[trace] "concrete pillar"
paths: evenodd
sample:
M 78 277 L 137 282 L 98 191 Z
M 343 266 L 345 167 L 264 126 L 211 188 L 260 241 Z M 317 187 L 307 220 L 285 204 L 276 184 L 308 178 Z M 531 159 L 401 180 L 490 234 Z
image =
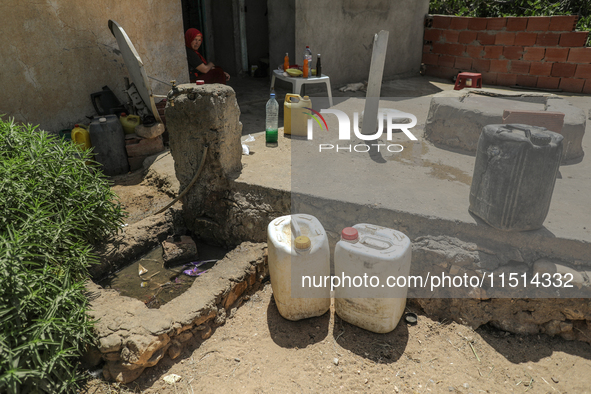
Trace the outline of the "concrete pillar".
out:
M 241 138 L 242 125 L 239 121 L 240 112 L 234 91 L 230 86 L 216 84 L 204 85 L 187 84 L 178 86 L 179 94 L 172 102 L 168 101 L 165 111 L 171 152 L 174 159 L 176 176 L 180 183 L 179 194 L 186 189 L 197 172 L 202 159 L 205 146 L 208 146 L 203 169 L 196 182 L 181 200 L 183 204 L 183 214 L 187 228 L 198 238 L 208 242 L 223 244 L 229 239 L 230 226 L 227 222 L 228 212 L 233 203 L 229 200 L 231 180 L 238 176 L 241 169 Z

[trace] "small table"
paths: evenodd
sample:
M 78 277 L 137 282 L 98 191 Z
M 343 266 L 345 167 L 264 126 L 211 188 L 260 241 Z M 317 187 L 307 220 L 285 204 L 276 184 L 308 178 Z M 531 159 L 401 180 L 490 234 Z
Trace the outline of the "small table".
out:
M 295 77 L 285 76 L 281 70 L 275 69 L 273 72 L 271 84 L 271 88 L 274 89 L 275 80 L 276 78 L 282 80 L 292 83 L 293 93 L 300 95 L 302 85 L 309 84 L 322 83 L 326 84 L 330 106 L 333 107 L 333 102 L 331 90 L 330 79 L 328 75 L 322 74 L 321 77 L 312 76 L 308 78 L 299 77 Z

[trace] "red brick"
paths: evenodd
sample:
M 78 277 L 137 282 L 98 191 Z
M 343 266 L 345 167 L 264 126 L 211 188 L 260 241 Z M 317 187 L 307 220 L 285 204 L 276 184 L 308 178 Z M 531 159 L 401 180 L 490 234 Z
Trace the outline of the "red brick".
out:
M 537 86 L 538 88 L 547 89 L 558 89 L 559 84 L 560 82 L 560 78 L 550 77 L 538 77 Z
M 591 80 L 587 80 L 583 89 L 583 93 L 587 94 L 591 94 Z
M 422 61 L 424 64 L 431 65 L 437 65 L 438 63 L 438 61 L 439 55 L 435 54 L 423 54 Z
M 469 18 L 468 25 L 468 29 L 471 30 L 486 30 L 487 26 L 487 22 L 488 22 L 486 18 Z
M 522 124 L 547 128 L 548 130 L 561 133 L 563 127 L 565 114 L 560 112 L 544 111 L 507 110 L 503 111 L 502 120 L 503 124 Z M 528 85 L 530 86 L 536 86 L 535 85 Z
M 452 43 L 458 43 L 459 31 L 453 30 L 445 30 L 443 33 L 443 37 L 445 41 L 445 42 Z
M 576 78 L 591 79 L 591 64 L 578 64 L 576 70 L 574 77 Z
M 493 73 L 483 72 L 482 75 L 483 84 L 496 85 L 497 83 L 497 78 L 498 74 L 497 73 Z
M 489 18 L 487 22 L 487 30 L 501 30 L 506 27 L 507 22 L 507 18 Z
M 527 32 L 517 32 L 515 38 L 515 45 L 532 46 L 536 44 L 538 34 L 537 33 Z
M 561 78 L 559 88 L 563 90 L 568 92 L 581 93 L 583 89 L 586 80 L 582 79 L 566 78 Z
M 452 56 L 447 56 L 443 55 L 439 57 L 438 64 L 436 65 L 443 67 L 453 68 L 455 64 L 455 60 L 456 58 Z
M 536 62 L 531 64 L 530 69 L 530 75 L 546 76 L 550 76 L 552 69 L 552 67 L 553 63 L 546 63 Z
M 509 31 L 525 31 L 527 27 L 528 22 L 528 18 L 526 17 L 508 17 L 507 20 L 506 30 Z
M 490 72 L 501 73 L 507 73 L 508 71 L 509 61 L 507 60 L 503 60 L 493 59 L 491 60 L 490 61 L 490 66 L 489 70 Z
M 537 78 L 539 77 L 528 75 L 517 75 L 516 84 L 520 86 L 529 87 L 535 87 L 537 83 Z
M 523 60 L 532 61 L 538 61 L 543 59 L 545 54 L 545 48 L 539 47 L 526 47 L 528 48 L 524 48 Z
M 465 46 L 460 44 L 440 43 L 433 43 L 433 52 L 445 55 L 456 56 L 461 56 L 465 50 Z
M 586 47 L 582 48 L 571 48 L 569 52 L 568 61 L 568 62 L 579 63 L 591 63 L 591 47 Z
M 457 71 L 453 68 L 442 67 L 438 66 L 427 66 L 426 74 L 431 76 L 448 79 L 453 77 L 453 76 L 457 75 Z
M 515 33 L 513 32 L 500 32 L 496 33 L 495 41 L 495 45 L 514 45 L 515 39 Z
M 516 77 L 518 77 L 514 74 L 498 74 L 497 79 L 497 84 L 501 86 L 512 86 L 516 85 Z
M 510 72 L 517 74 L 528 74 L 530 69 L 530 62 L 517 60 L 512 60 L 509 67 Z
M 516 60 L 521 58 L 523 54 L 523 47 L 519 46 L 505 46 L 503 52 L 503 56 L 507 59 Z
M 570 78 L 574 76 L 576 68 L 576 64 L 562 63 L 554 63 L 552 67 L 552 70 L 551 75 L 555 77 L 557 77 Z
M 578 17 L 575 15 L 567 15 L 563 16 L 552 16 L 548 31 L 563 31 L 570 32 L 574 30 Z
M 560 38 L 560 34 L 556 33 L 539 33 L 536 41 L 536 45 L 541 46 L 549 47 L 550 46 L 557 46 Z
M 478 72 L 488 72 L 490 69 L 490 65 L 491 61 L 490 60 L 480 59 L 474 59 L 472 63 L 473 70 L 474 70 Z
M 450 29 L 460 30 L 464 30 L 468 28 L 468 22 L 470 18 L 464 17 L 452 17 L 450 25 Z
M 434 28 L 438 28 L 445 29 L 449 28 L 451 21 L 452 18 L 448 16 L 434 15 L 433 18 L 433 22 L 432 27 Z
M 162 151 L 164 149 L 162 137 L 158 135 L 158 137 L 147 139 L 141 138 L 138 143 L 134 144 L 130 144 L 125 146 L 127 153 L 128 157 L 134 157 L 151 155 Z
M 430 41 L 434 42 L 439 41 L 444 30 L 438 29 L 425 29 L 423 39 L 426 41 Z
M 576 32 L 562 33 L 560 34 L 560 38 L 559 45 L 565 47 L 584 47 L 588 36 L 589 32 L 578 31 L 580 32 Z
M 484 47 L 479 45 L 468 45 L 466 48 L 466 52 L 470 58 L 481 58 Z
M 478 33 L 474 31 L 461 31 L 459 34 L 458 42 L 462 44 L 467 44 L 471 43 L 477 39 L 477 37 Z
M 431 53 L 432 46 L 430 45 L 423 45 L 423 53 Z
M 459 70 L 466 71 L 467 71 L 471 70 L 472 66 L 472 59 L 468 57 L 457 57 L 455 63 L 455 68 Z
M 547 17 L 543 16 L 541 17 L 529 17 L 529 18 L 526 30 L 529 31 L 544 31 L 544 32 L 548 30 L 550 23 L 550 17 Z
M 568 58 L 569 48 L 547 48 L 544 60 L 548 62 L 566 62 L 567 58 Z
M 477 38 L 481 45 L 494 45 L 495 41 L 495 34 L 490 34 L 486 32 L 479 32 Z
M 496 59 L 500 58 L 503 52 L 504 47 L 500 46 L 487 46 L 483 48 L 485 52 L 482 58 Z

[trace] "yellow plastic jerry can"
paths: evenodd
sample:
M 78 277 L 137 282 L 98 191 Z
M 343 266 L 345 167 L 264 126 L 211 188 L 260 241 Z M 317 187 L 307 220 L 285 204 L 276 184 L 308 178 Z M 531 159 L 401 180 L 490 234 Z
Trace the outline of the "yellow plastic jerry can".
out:
M 80 150 L 86 150 L 92 147 L 90 138 L 90 134 L 85 125 L 76 124 L 74 128 L 71 133 L 71 140 L 78 145 Z
M 135 127 L 140 124 L 140 116 L 134 115 L 127 115 L 124 113 L 122 113 L 119 119 L 123 127 L 125 134 L 134 134 L 135 132 Z
M 307 96 L 302 97 L 296 94 L 286 94 L 284 105 L 284 134 L 289 134 L 297 136 L 307 136 L 307 124 L 308 114 L 311 112 L 305 108 L 311 108 L 312 104 L 310 98 Z

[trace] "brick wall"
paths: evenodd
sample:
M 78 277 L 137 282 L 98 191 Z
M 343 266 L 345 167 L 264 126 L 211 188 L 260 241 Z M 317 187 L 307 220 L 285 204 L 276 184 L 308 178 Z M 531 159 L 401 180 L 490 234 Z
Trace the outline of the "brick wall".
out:
M 451 78 L 461 71 L 480 72 L 483 77 L 483 83 L 493 85 L 534 87 L 548 89 L 561 89 L 568 92 L 591 93 L 591 47 L 585 47 L 588 32 L 574 32 L 577 16 L 478 18 L 433 15 L 426 18 L 424 34 L 423 62 L 426 66 L 426 74 L 444 78 Z

